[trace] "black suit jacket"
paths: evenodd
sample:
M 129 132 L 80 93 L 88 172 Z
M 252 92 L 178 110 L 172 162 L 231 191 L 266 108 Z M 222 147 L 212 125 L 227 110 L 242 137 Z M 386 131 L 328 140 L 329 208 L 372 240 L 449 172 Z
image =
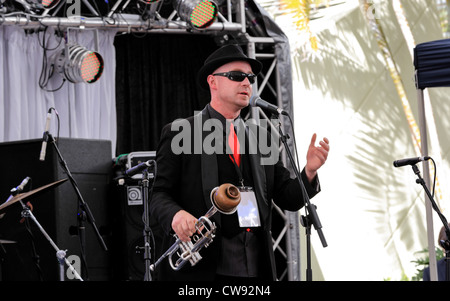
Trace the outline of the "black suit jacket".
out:
M 438 281 L 446 281 L 446 272 L 447 270 L 446 261 L 445 257 L 437 261 L 437 273 Z M 423 281 L 430 281 L 430 268 L 428 267 L 426 267 L 423 272 Z
M 206 107 L 203 111 L 187 119 L 177 120 L 163 128 L 156 155 L 157 173 L 153 188 L 153 194 L 150 204 L 151 217 L 157 220 L 166 235 L 162 243 L 162 253 L 174 243 L 173 232 L 171 225 L 173 217 L 179 210 L 185 210 L 197 218 L 204 215 L 211 206 L 210 194 L 213 189 L 224 183 L 219 183 L 217 153 L 206 153 L 202 146 L 203 141 L 212 131 L 202 130 L 206 120 L 211 117 Z M 260 165 L 262 156 L 259 152 L 255 154 L 249 154 L 254 190 L 257 198 L 259 211 L 263 226 L 264 238 L 264 254 L 267 264 L 267 272 L 265 278 L 275 280 L 276 275 L 274 255 L 272 250 L 271 223 L 272 199 L 281 209 L 293 211 L 299 210 L 304 204 L 304 198 L 297 180 L 291 179 L 289 171 L 283 167 L 281 160 L 271 165 Z M 202 249 L 200 253 L 203 258 L 196 266 L 192 267 L 188 264 L 179 271 L 172 271 L 166 259 L 159 265 L 156 280 L 210 280 L 214 278 L 218 253 L 221 237 L 220 231 L 210 246 Z M 302 171 L 302 179 L 310 199 L 321 190 L 317 178 L 311 186 L 306 179 L 305 171 Z M 246 131 L 246 138 L 249 144 L 257 145 L 258 134 L 253 131 L 250 126 Z M 211 219 L 219 228 L 221 224 L 221 213 L 216 213 Z M 184 152 L 177 153 L 180 146 L 184 148 Z

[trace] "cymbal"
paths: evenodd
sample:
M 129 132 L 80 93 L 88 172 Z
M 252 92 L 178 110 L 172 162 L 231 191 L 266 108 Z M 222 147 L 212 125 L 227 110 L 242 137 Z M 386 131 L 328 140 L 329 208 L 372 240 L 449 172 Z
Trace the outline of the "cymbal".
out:
M 68 180 L 66 179 L 62 179 L 46 185 L 40 187 L 31 191 L 25 193 L 21 193 L 14 196 L 13 198 L 6 202 L 1 205 L 0 206 L 0 211 L 9 206 L 23 199 L 35 194 L 39 192 L 42 192 L 54 186 L 60 185 L 61 184 L 66 181 Z

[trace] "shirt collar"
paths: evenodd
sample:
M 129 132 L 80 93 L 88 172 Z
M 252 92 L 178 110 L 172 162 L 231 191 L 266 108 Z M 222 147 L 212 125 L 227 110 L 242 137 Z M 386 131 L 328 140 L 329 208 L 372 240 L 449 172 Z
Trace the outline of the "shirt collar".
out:
M 208 103 L 207 107 L 210 117 L 213 118 L 220 120 L 220 121 L 224 127 L 224 131 L 225 130 L 227 125 L 227 120 L 228 122 L 228 127 L 229 125 L 230 119 L 228 120 L 221 114 L 218 112 Z M 235 126 L 237 126 L 240 122 L 241 118 L 240 115 L 232 121 Z

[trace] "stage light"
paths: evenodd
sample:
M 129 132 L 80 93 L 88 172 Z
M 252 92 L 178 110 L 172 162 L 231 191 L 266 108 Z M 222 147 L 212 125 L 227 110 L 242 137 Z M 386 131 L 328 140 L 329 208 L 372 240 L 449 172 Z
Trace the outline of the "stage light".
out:
M 73 83 L 78 83 L 82 82 L 87 83 L 94 83 L 101 77 L 104 66 L 103 57 L 97 52 L 91 51 L 82 46 L 76 44 L 68 45 L 54 56 L 53 63 L 55 71 L 60 73 L 69 81 Z
M 61 0 L 38 0 L 33 2 L 37 2 L 41 4 L 46 9 L 51 9 L 55 7 L 60 1 Z
M 192 27 L 201 29 L 209 27 L 216 19 L 218 12 L 218 5 L 214 1 L 208 0 L 174 0 L 174 8 L 177 12 L 180 19 L 186 22 L 192 26 Z

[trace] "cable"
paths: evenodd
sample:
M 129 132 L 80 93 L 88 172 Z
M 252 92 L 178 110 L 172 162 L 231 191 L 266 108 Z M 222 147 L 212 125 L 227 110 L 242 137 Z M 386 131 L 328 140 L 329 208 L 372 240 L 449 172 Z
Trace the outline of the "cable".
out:
M 296 137 L 294 128 L 294 124 L 291 118 L 290 114 L 286 114 L 288 117 L 291 124 L 292 131 L 293 135 L 294 151 L 297 167 L 298 169 L 300 165 L 298 159 L 298 155 L 296 143 Z
M 56 145 L 58 146 L 60 134 L 60 120 L 59 115 L 56 109 L 52 107 L 52 108 L 49 109 L 53 109 L 57 118 L 57 132 Z
M 435 192 L 436 176 L 437 173 L 436 168 L 436 164 L 433 158 L 430 157 L 431 161 L 432 160 L 434 167 L 434 177 L 433 182 L 432 195 L 432 199 L 434 199 Z M 439 209 L 437 208 L 433 208 L 438 212 L 439 212 Z
M 41 89 L 47 92 L 54 92 L 60 90 L 66 81 L 63 77 L 63 81 L 60 86 L 55 89 L 51 90 L 46 89 L 47 86 L 50 78 L 52 77 L 54 73 L 53 64 L 50 64 L 51 68 L 49 68 L 48 63 L 47 51 L 52 50 L 58 49 L 62 43 L 63 37 L 61 37 L 57 45 L 53 48 L 48 48 L 46 44 L 47 44 L 46 39 L 46 34 L 48 27 L 48 26 L 43 30 L 43 34 L 42 41 L 38 38 L 39 44 L 43 50 L 42 62 L 42 66 L 41 73 L 39 79 L 39 85 Z

